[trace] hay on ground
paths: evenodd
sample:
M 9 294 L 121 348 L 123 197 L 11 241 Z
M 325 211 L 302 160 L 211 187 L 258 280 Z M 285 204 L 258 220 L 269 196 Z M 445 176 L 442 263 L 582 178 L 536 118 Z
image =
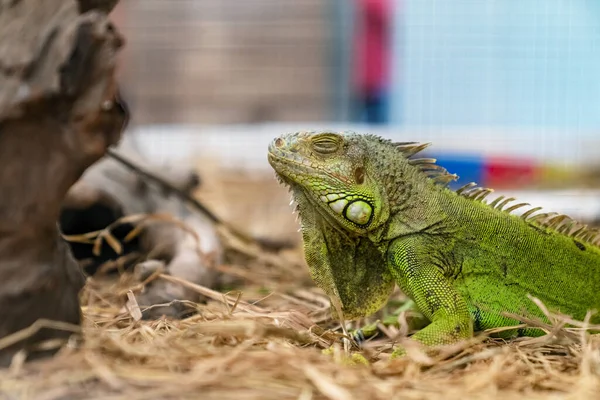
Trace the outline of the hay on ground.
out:
M 9 369 L 0 371 L 0 398 L 63 399 L 94 398 L 119 399 L 179 399 L 183 398 L 222 399 L 321 399 L 338 400 L 361 399 L 516 399 L 595 398 L 600 396 L 600 338 L 585 334 L 591 327 L 584 322 L 570 321 L 567 317 L 551 315 L 554 324 L 545 325 L 535 321 L 525 322 L 546 329 L 550 334 L 540 338 L 524 338 L 507 343 L 501 340 L 480 340 L 442 348 L 439 355 L 427 355 L 409 345 L 407 358 L 389 360 L 393 344 L 402 340 L 402 330 L 391 327 L 384 328 L 382 337 L 367 341 L 361 349 L 349 346 L 338 322 L 331 319 L 328 298 L 315 288 L 309 278 L 299 248 L 247 259 L 248 263 L 219 266 L 222 271 L 236 277 L 241 284 L 229 291 L 217 291 L 156 273 L 151 279 L 169 279 L 190 287 L 210 300 L 205 304 L 188 303 L 197 313 L 183 319 L 144 320 L 134 296 L 144 288 L 127 271 L 115 279 L 90 278 L 82 294 L 84 321 L 81 328 L 44 322 L 44 326 L 77 331 L 67 343 L 49 342 L 45 346 L 63 346 L 54 358 L 23 364 L 24 354 L 18 354 Z M 5 339 L 0 339 L 0 347 L 6 345 Z M 402 300 L 401 293 L 394 293 L 397 299 Z M 574 327 L 564 328 L 566 322 Z

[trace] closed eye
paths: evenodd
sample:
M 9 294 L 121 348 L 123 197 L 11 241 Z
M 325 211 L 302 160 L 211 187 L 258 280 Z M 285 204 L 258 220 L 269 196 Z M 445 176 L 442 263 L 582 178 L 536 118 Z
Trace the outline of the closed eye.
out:
M 336 135 L 324 135 L 313 139 L 312 146 L 314 151 L 323 154 L 331 154 L 336 152 L 339 150 L 341 143 L 340 138 Z

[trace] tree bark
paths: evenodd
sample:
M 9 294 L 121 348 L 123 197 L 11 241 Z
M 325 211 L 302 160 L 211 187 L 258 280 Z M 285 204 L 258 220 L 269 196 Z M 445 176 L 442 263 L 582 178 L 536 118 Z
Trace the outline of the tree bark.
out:
M 33 0 L 0 0 L 0 338 L 27 327 L 40 318 L 64 321 L 76 324 L 80 322 L 79 292 L 84 283 L 84 276 L 60 236 L 57 223 L 63 199 L 67 191 L 89 166 L 104 154 L 108 146 L 117 142 L 127 121 L 127 113 L 124 103 L 120 102 L 114 75 L 116 54 L 124 41 L 108 20 L 107 14 L 117 1 Z M 0 349 L 0 365 L 7 365 L 15 352 L 45 339 L 68 336 L 69 332 L 44 330 L 31 337 L 7 348 Z

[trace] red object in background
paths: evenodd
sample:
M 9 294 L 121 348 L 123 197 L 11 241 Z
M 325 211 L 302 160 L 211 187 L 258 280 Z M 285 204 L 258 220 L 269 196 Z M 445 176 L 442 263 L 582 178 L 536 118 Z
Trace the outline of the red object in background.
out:
M 523 187 L 531 184 L 537 180 L 538 176 L 538 169 L 536 163 L 533 161 L 521 159 L 515 159 L 495 157 L 491 157 L 484 161 L 483 172 L 483 185 L 492 188 L 510 188 Z
M 356 33 L 354 37 L 354 46 L 355 50 L 354 59 L 354 77 L 355 87 L 359 94 L 376 93 L 388 87 L 390 55 L 389 36 L 392 9 L 391 0 L 358 0 L 355 2 L 357 19 L 356 24 Z

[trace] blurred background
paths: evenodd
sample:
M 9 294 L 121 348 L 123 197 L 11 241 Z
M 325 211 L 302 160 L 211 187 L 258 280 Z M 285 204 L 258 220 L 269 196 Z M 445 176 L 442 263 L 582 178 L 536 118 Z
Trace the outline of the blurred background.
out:
M 344 129 L 374 133 L 400 141 L 433 141 L 428 153 L 461 178 L 455 186 L 474 181 L 540 206 L 591 221 L 600 216 L 600 132 L 600 2 L 594 0 L 123 0 L 113 12 L 113 19 L 127 39 L 119 70 L 123 93 L 134 114 L 129 131 L 144 154 L 157 162 L 195 163 L 204 182 L 198 193 L 217 213 L 259 235 L 294 235 L 298 226 L 292 220 L 285 189 L 279 187 L 266 160 L 266 146 L 273 137 L 285 132 L 306 129 Z

